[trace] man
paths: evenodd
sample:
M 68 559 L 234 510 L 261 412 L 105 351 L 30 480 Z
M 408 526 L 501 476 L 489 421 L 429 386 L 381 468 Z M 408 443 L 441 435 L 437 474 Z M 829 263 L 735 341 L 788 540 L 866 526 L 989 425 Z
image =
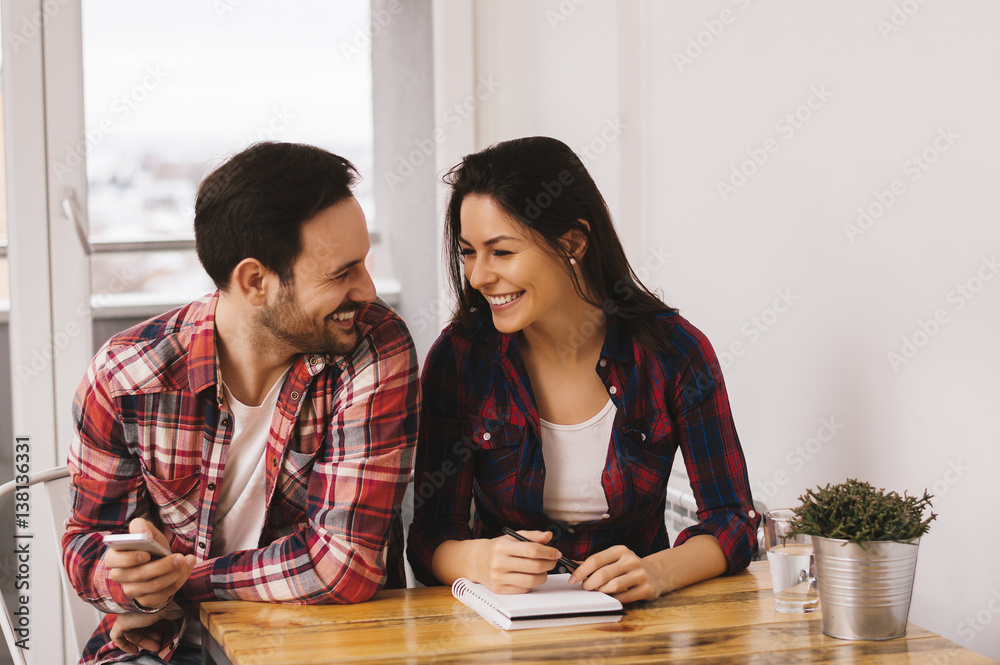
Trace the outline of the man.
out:
M 73 408 L 76 433 L 69 456 L 74 502 L 63 543 L 65 567 L 78 594 L 109 614 L 87 645 L 82 663 L 122 661 L 143 650 L 138 663 L 200 663 L 198 603 L 226 599 L 298 603 L 353 603 L 367 600 L 386 583 L 400 585 L 403 576 L 399 514 L 417 432 L 418 388 L 415 350 L 403 322 L 377 298 L 364 261 L 370 247 L 364 214 L 351 192 L 357 173 L 350 161 L 311 146 L 263 142 L 243 151 L 206 178 L 199 189 L 195 212 L 196 245 L 200 261 L 219 291 L 116 335 L 99 350 L 76 395 Z M 174 553 L 158 559 L 138 550 L 114 551 L 102 544 L 105 533 L 147 533 Z

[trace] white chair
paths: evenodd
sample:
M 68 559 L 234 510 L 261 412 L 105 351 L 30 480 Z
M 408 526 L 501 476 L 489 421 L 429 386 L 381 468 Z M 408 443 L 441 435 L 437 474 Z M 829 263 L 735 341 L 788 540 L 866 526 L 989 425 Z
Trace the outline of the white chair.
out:
M 54 527 L 52 533 L 35 533 L 33 539 L 33 549 L 51 548 L 53 552 L 61 552 L 61 540 L 70 511 L 70 493 L 69 472 L 66 465 L 32 474 L 29 478 L 28 485 L 42 484 Z M 80 599 L 70 585 L 60 564 L 60 577 L 62 584 L 65 616 L 70 625 L 69 633 L 75 638 L 75 645 L 71 645 L 76 660 L 82 653 L 85 645 L 102 617 L 101 612 Z M 3 607 L 0 622 L 14 665 L 26 665 L 25 655 L 16 644 L 17 640 L 11 615 L 4 600 L 0 597 Z M 0 486 L 0 499 L 16 492 L 18 486 L 14 480 Z

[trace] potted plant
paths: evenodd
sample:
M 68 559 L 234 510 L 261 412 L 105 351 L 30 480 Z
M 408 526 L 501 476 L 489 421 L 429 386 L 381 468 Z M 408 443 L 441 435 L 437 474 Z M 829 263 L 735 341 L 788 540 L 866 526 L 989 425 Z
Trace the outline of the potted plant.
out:
M 931 506 L 931 496 L 926 492 L 919 498 L 886 491 L 855 479 L 849 479 L 845 483 L 809 490 L 800 498 L 801 505 L 794 509 L 795 517 L 790 531 L 812 536 L 824 634 L 835 638 L 855 640 L 878 640 L 891 639 L 905 634 L 920 537 L 927 531 L 936 514 L 924 515 Z

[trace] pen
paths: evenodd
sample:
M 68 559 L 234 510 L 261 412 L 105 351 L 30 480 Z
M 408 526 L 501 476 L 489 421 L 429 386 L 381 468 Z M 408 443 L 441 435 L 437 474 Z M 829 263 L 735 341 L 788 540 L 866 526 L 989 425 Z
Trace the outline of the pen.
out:
M 579 564 L 563 556 L 561 556 L 557 561 L 557 565 L 554 571 L 561 573 L 571 573 L 576 570 Z M 503 533 L 519 541 L 526 542 L 534 542 L 525 537 L 522 536 L 509 527 L 503 527 Z

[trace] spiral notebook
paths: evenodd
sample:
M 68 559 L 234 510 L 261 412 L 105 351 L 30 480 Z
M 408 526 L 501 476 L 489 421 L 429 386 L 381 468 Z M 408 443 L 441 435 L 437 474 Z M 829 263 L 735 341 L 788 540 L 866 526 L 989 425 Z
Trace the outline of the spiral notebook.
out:
M 549 575 L 546 582 L 526 593 L 520 594 L 496 594 L 482 585 L 463 578 L 457 579 L 452 586 L 452 594 L 459 600 L 495 626 L 507 630 L 611 622 L 619 621 L 624 613 L 622 604 L 614 598 L 601 592 L 583 590 L 580 583 L 570 586 L 568 582 L 569 574 Z

